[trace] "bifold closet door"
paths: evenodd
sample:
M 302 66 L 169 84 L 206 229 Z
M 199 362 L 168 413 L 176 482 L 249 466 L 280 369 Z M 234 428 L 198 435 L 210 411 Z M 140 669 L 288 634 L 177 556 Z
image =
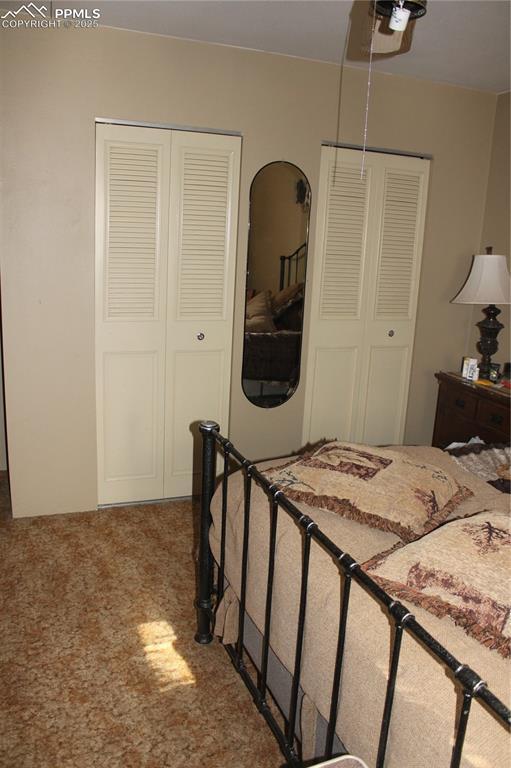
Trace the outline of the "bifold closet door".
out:
M 147 500 L 191 494 L 194 473 L 192 424 L 208 416 L 228 425 L 238 187 L 241 138 L 146 128 L 103 125 L 97 127 L 96 364 L 98 459 L 98 496 L 100 504 Z
M 207 418 L 216 420 L 228 430 L 236 244 L 241 141 L 239 137 L 182 132 L 174 132 L 172 139 L 171 162 L 171 200 L 169 250 L 166 368 L 165 468 L 164 497 L 184 496 L 200 489 L 193 482 L 200 475 L 200 444 L 197 427 L 199 421 Z
M 303 435 L 304 442 L 330 437 L 372 444 L 400 443 L 403 437 L 413 343 L 430 161 L 383 153 L 367 153 L 361 175 L 361 151 L 327 147 L 322 147 L 317 230 L 312 292 Z
M 101 504 L 159 498 L 163 497 L 164 457 L 164 417 L 166 312 L 168 235 L 171 136 L 169 131 L 124 126 L 98 125 L 96 131 L 96 392 L 98 463 L 98 497 Z

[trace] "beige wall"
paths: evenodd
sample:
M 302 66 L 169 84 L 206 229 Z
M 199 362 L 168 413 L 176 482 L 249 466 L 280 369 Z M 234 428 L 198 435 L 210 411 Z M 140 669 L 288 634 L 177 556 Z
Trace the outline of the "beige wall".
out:
M 243 134 L 233 372 L 231 437 L 253 458 L 294 450 L 301 442 L 303 385 L 285 405 L 269 411 L 254 408 L 241 391 L 241 350 L 248 219 L 248 189 L 253 176 L 262 165 L 280 158 L 297 164 L 308 177 L 312 191 L 310 270 L 313 266 L 314 223 L 321 140 L 337 139 L 338 68 L 333 65 L 110 29 L 2 31 L 0 69 L 2 78 L 2 195 L 1 258 L 7 412 L 13 506 L 16 516 L 90 509 L 96 505 L 95 397 L 94 388 L 94 122 L 96 116 L 237 130 Z M 436 397 L 435 369 L 454 369 L 464 348 L 470 309 L 448 304 L 459 285 L 465 259 L 480 244 L 489 158 L 496 97 L 488 94 L 403 78 L 375 75 L 372 88 L 368 140 L 372 145 L 434 154 L 406 438 L 413 443 L 430 441 Z M 365 102 L 366 72 L 351 68 L 344 73 L 339 137 L 346 142 L 361 143 Z
M 5 470 L 7 467 L 7 452 L 5 428 L 5 424 L 3 402 L 3 390 L 2 367 L 1 346 L 0 349 L 0 470 Z
M 508 260 L 508 267 L 510 260 L 510 213 L 511 209 L 510 190 L 510 92 L 498 97 L 493 136 L 492 149 L 486 204 L 480 252 L 484 254 L 484 248 L 488 245 L 493 246 L 493 252 L 506 255 Z M 501 363 L 511 360 L 510 337 L 510 306 L 502 306 L 499 319 L 504 325 L 498 338 L 499 348 L 492 360 Z M 474 357 L 481 357 L 476 347 L 479 336 L 479 330 L 475 324 L 484 317 L 481 311 L 482 307 L 476 306 L 472 311 L 469 330 L 470 338 L 467 354 Z M 470 263 L 470 258 L 467 262 L 467 274 Z

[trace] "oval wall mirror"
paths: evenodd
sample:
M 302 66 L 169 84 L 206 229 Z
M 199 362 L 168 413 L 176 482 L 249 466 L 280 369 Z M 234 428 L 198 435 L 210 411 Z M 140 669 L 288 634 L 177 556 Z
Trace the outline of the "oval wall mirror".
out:
M 260 169 L 253 179 L 250 191 L 250 224 L 248 252 L 242 379 L 243 391 L 250 402 L 260 407 L 271 408 L 286 402 L 293 394 L 299 384 L 310 205 L 310 184 L 298 166 L 279 160 Z

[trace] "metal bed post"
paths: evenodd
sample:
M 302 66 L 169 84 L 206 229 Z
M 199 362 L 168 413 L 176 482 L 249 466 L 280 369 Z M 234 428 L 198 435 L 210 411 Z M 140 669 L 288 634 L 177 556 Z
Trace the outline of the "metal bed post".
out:
M 279 286 L 279 290 L 283 290 L 285 283 L 285 276 L 286 258 L 288 258 L 284 255 L 280 255 L 280 267 Z
M 293 748 L 294 742 L 298 700 L 301 672 L 301 664 L 303 649 L 305 622 L 308 592 L 308 582 L 309 572 L 311 539 L 312 533 L 318 526 L 308 516 L 303 515 L 299 522 L 305 532 L 303 537 L 302 554 L 302 566 L 299 609 L 298 616 L 297 636 L 295 650 L 295 658 L 288 717 L 287 738 L 290 748 Z
M 328 759 L 333 756 L 333 748 L 338 711 L 340 688 L 340 684 L 344 654 L 347 621 L 351 586 L 351 573 L 345 570 L 343 579 L 341 579 L 338 634 L 336 653 L 336 657 L 332 685 L 332 691 L 330 705 L 330 710 L 325 747 L 325 757 Z M 340 561 L 344 555 L 341 555 Z
M 216 447 L 215 433 L 219 433 L 219 425 L 212 421 L 200 422 L 199 429 L 203 438 L 202 453 L 202 482 L 200 516 L 198 579 L 198 591 L 196 603 L 197 613 L 197 632 L 194 639 L 201 644 L 208 644 L 213 640 L 212 627 L 212 561 L 209 544 L 210 512 L 210 503 L 215 489 Z
M 251 488 L 252 481 L 250 471 L 250 464 L 243 467 L 245 471 L 244 514 L 243 542 L 242 549 L 241 580 L 239 603 L 238 630 L 238 639 L 236 645 L 236 660 L 235 664 L 238 671 L 244 667 L 243 657 L 244 643 L 245 613 L 247 584 L 250 518 Z
M 415 618 L 399 601 L 393 601 L 389 607 L 389 612 L 394 624 L 394 633 L 391 643 L 391 660 L 390 671 L 388 677 L 386 695 L 381 725 L 379 745 L 376 763 L 377 768 L 383 768 L 386 752 L 396 684 L 403 631 L 406 622 Z

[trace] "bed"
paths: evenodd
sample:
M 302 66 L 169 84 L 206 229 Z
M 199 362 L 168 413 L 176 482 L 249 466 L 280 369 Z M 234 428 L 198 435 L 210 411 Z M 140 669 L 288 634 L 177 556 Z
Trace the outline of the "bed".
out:
M 247 296 L 245 311 L 244 341 L 242 375 L 243 389 L 251 402 L 261 407 L 272 407 L 285 402 L 295 390 L 299 382 L 302 335 L 307 247 L 307 243 L 302 243 L 293 253 L 280 256 L 279 290 L 274 292 L 270 290 L 261 290 L 251 297 Z
M 279 384 L 278 392 L 285 395 L 296 387 L 299 379 L 301 348 L 304 293 L 304 282 L 290 284 L 273 295 L 269 290 L 260 292 L 247 302 L 246 310 L 242 376 L 245 390 L 250 387 L 250 382 L 255 382 L 260 389 L 255 395 L 260 405 L 275 404 L 271 400 L 271 383 Z M 265 397 L 269 399 L 269 403 L 265 403 Z
M 288 766 L 312 765 L 346 751 L 363 759 L 370 768 L 442 768 L 495 768 L 509 764 L 509 663 L 511 630 L 509 624 L 509 498 L 438 449 L 423 447 L 367 449 L 347 444 L 325 444 L 312 453 L 255 466 L 249 463 L 210 421 L 202 424 L 203 458 L 197 641 L 207 643 L 218 634 L 279 742 Z M 223 480 L 214 497 L 216 449 L 223 453 Z M 350 494 L 338 493 L 337 478 L 349 486 Z M 233 460 L 243 470 L 230 475 Z M 284 717 L 282 725 L 275 713 L 274 702 Z M 393 497 L 390 513 L 384 498 Z M 248 670 L 253 663 L 257 670 L 255 677 Z

